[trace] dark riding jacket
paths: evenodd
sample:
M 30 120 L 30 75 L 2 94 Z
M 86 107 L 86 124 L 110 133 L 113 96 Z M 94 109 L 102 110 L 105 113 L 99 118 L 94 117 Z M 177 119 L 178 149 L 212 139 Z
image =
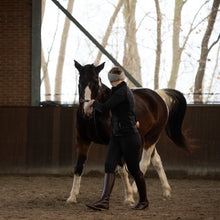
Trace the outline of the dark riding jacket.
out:
M 111 110 L 112 114 L 111 120 L 112 128 L 112 135 L 115 136 L 124 136 L 131 135 L 138 132 L 136 125 L 135 107 L 134 102 L 134 97 L 132 92 L 128 87 L 125 81 L 119 84 L 115 87 L 112 87 L 111 93 L 111 97 L 104 103 L 100 103 L 96 101 L 93 104 L 93 106 L 97 111 L 102 112 Z

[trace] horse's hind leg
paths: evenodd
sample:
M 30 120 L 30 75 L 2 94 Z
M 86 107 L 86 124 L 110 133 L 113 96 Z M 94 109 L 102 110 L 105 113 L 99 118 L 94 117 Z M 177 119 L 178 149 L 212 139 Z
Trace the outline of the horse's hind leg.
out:
M 128 205 L 132 205 L 134 204 L 133 191 L 131 186 L 130 183 L 127 170 L 125 169 L 125 165 L 122 166 L 124 167 L 118 166 L 118 172 L 120 175 L 124 186 L 125 198 L 124 203 Z
M 142 172 L 144 176 L 146 172 L 148 167 L 149 167 L 151 160 L 151 156 L 155 148 L 155 144 L 151 146 L 146 150 L 147 149 L 143 149 L 142 156 L 140 163 L 140 169 Z M 137 193 L 137 188 L 135 182 L 133 182 L 132 187 L 134 193 Z
M 72 189 L 71 190 L 69 198 L 67 200 L 68 203 L 76 203 L 77 201 L 77 197 L 79 193 L 80 188 L 81 178 L 83 170 L 84 165 L 87 158 L 88 150 L 90 145 L 86 143 L 81 143 L 81 144 L 77 146 L 79 146 L 77 154 L 77 160 L 74 173 Z
M 157 152 L 156 148 L 155 147 L 155 151 L 151 159 L 151 161 L 159 176 L 161 183 L 163 192 L 163 196 L 168 199 L 169 198 L 171 197 L 171 188 L 169 184 L 163 167 L 161 159 L 158 153 Z

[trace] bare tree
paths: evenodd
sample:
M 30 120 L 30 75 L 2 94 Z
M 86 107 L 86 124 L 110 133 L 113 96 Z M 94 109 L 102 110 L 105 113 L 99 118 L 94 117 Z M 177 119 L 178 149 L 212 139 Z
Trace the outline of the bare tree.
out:
M 191 33 L 202 23 L 208 18 L 208 16 L 203 18 L 203 19 L 196 24 L 195 23 L 196 19 L 199 14 L 201 10 L 209 1 L 210 0 L 205 1 L 199 8 L 196 13 L 191 23 L 188 33 L 184 36 L 184 40 L 182 44 L 182 46 L 180 46 L 179 40 L 180 36 L 181 24 L 181 15 L 182 9 L 187 0 L 183 1 L 184 0 L 176 0 L 175 3 L 174 23 L 173 24 L 173 55 L 172 64 L 171 75 L 168 83 L 168 87 L 171 88 L 175 88 L 178 75 L 179 69 L 180 66 L 182 53 L 189 39 Z
M 43 48 L 41 46 L 41 65 L 43 72 L 43 76 L 41 80 L 41 85 L 44 80 L 45 92 L 45 99 L 46 101 L 51 100 L 51 91 L 50 82 L 48 74 L 48 70 L 47 65 L 48 64 L 45 59 Z
M 203 101 L 202 89 L 202 85 L 205 72 L 206 64 L 206 62 L 208 54 L 214 45 L 218 42 L 220 38 L 220 33 L 216 41 L 212 43 L 210 47 L 208 47 L 209 40 L 213 29 L 217 14 L 220 3 L 220 1 L 218 0 L 214 0 L 213 3 L 210 15 L 208 20 L 208 24 L 202 41 L 201 52 L 199 63 L 198 71 L 197 72 L 194 87 L 194 103 L 199 103 Z
M 46 100 L 51 100 L 51 94 L 50 81 L 49 79 L 47 66 L 48 64 L 45 59 L 44 52 L 42 45 L 42 42 L 41 45 L 41 65 L 43 72 L 43 76 L 41 80 L 41 85 L 44 80 L 45 92 L 45 100 L 48 101 Z M 46 3 L 45 0 L 42 0 L 42 11 L 41 23 L 42 25 L 43 21 L 45 11 L 45 7 Z
M 65 56 L 66 47 L 68 35 L 70 25 L 70 21 L 67 16 L 66 18 L 65 16 L 65 21 L 63 30 L 61 40 L 60 48 L 59 52 L 59 56 L 57 66 L 55 81 L 55 91 L 54 100 L 57 101 L 61 101 L 61 96 L 62 80 L 63 68 Z M 71 14 L 73 8 L 74 0 L 69 0 L 68 3 L 67 9 Z
M 187 0 L 175 0 L 174 18 L 173 23 L 173 34 L 172 47 L 173 53 L 172 64 L 171 75 L 168 83 L 168 87 L 171 88 L 175 88 L 176 84 L 177 76 L 178 76 L 178 72 L 181 60 L 181 55 L 183 50 L 183 46 L 181 49 L 179 41 L 180 36 L 181 24 L 181 15 L 182 9 Z
M 42 46 L 42 42 L 41 45 L 41 66 L 43 73 L 43 75 L 41 79 L 41 86 L 44 81 L 45 91 L 45 99 L 46 101 L 51 100 L 51 90 L 50 81 L 49 77 L 48 66 L 50 62 L 51 53 L 54 45 L 56 36 L 57 34 L 59 19 L 59 11 L 58 9 L 58 14 L 57 19 L 56 26 L 51 44 L 49 48 L 47 57 L 45 59 L 44 50 Z M 42 2 L 42 21 L 41 21 L 43 24 L 43 20 L 45 9 L 46 1 L 44 0 Z
M 140 84 L 142 84 L 141 73 L 140 57 L 139 55 L 138 48 L 136 40 L 136 30 L 137 32 L 136 25 L 135 15 L 136 7 L 136 0 L 128 0 L 124 1 L 124 12 L 125 26 L 126 34 L 124 42 L 124 50 L 123 65 L 132 75 Z M 134 85 L 130 82 L 128 82 L 128 85 L 130 86 Z
M 109 37 L 111 33 L 112 29 L 113 26 L 117 16 L 124 2 L 124 0 L 119 0 L 117 6 L 116 6 L 113 14 L 110 19 L 106 32 L 102 41 L 102 46 L 105 48 L 107 44 Z M 99 51 L 95 60 L 94 64 L 97 65 L 98 65 L 101 59 L 102 53 L 100 50 Z
M 161 52 L 161 31 L 162 19 L 162 15 L 160 9 L 159 0 L 155 0 L 155 3 L 157 15 L 157 44 L 156 55 L 156 59 L 154 75 L 154 89 L 158 89 L 159 87 L 159 72 L 160 68 Z
M 206 102 L 208 102 L 210 96 L 210 92 L 212 88 L 214 79 L 215 79 L 215 75 L 217 68 L 219 65 L 220 58 L 219 60 L 220 56 L 219 58 L 220 52 L 220 44 L 219 44 L 217 52 L 217 56 L 216 61 L 212 75 L 211 81 L 209 87 L 208 92 L 209 90 L 208 95 L 206 99 Z

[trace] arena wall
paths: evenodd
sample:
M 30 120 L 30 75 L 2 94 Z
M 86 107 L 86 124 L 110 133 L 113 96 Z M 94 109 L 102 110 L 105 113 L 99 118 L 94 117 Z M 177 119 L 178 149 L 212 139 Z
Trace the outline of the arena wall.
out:
M 71 174 L 73 170 L 76 159 L 76 131 L 75 124 L 77 107 L 0 107 L 0 173 L 18 173 Z M 196 140 L 200 147 L 191 154 L 188 154 L 174 145 L 167 137 L 164 132 L 162 135 L 157 147 L 158 151 L 161 156 L 164 166 L 168 173 L 174 174 L 180 176 L 211 176 L 215 177 L 219 176 L 220 170 L 220 165 L 219 161 L 220 155 L 220 138 L 219 133 L 220 127 L 219 106 L 188 106 L 183 128 L 188 131 L 190 136 Z M 94 144 L 90 150 L 85 172 L 96 171 L 103 172 L 105 158 L 106 146 Z

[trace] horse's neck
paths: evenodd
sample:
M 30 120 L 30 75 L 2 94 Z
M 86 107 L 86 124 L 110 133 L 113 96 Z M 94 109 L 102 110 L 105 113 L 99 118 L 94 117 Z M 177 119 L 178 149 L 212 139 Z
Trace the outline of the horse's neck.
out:
M 110 98 L 111 94 L 111 89 L 109 88 L 104 84 L 102 84 L 102 88 L 100 96 L 98 100 L 96 101 L 102 102 L 102 103 L 106 101 Z

